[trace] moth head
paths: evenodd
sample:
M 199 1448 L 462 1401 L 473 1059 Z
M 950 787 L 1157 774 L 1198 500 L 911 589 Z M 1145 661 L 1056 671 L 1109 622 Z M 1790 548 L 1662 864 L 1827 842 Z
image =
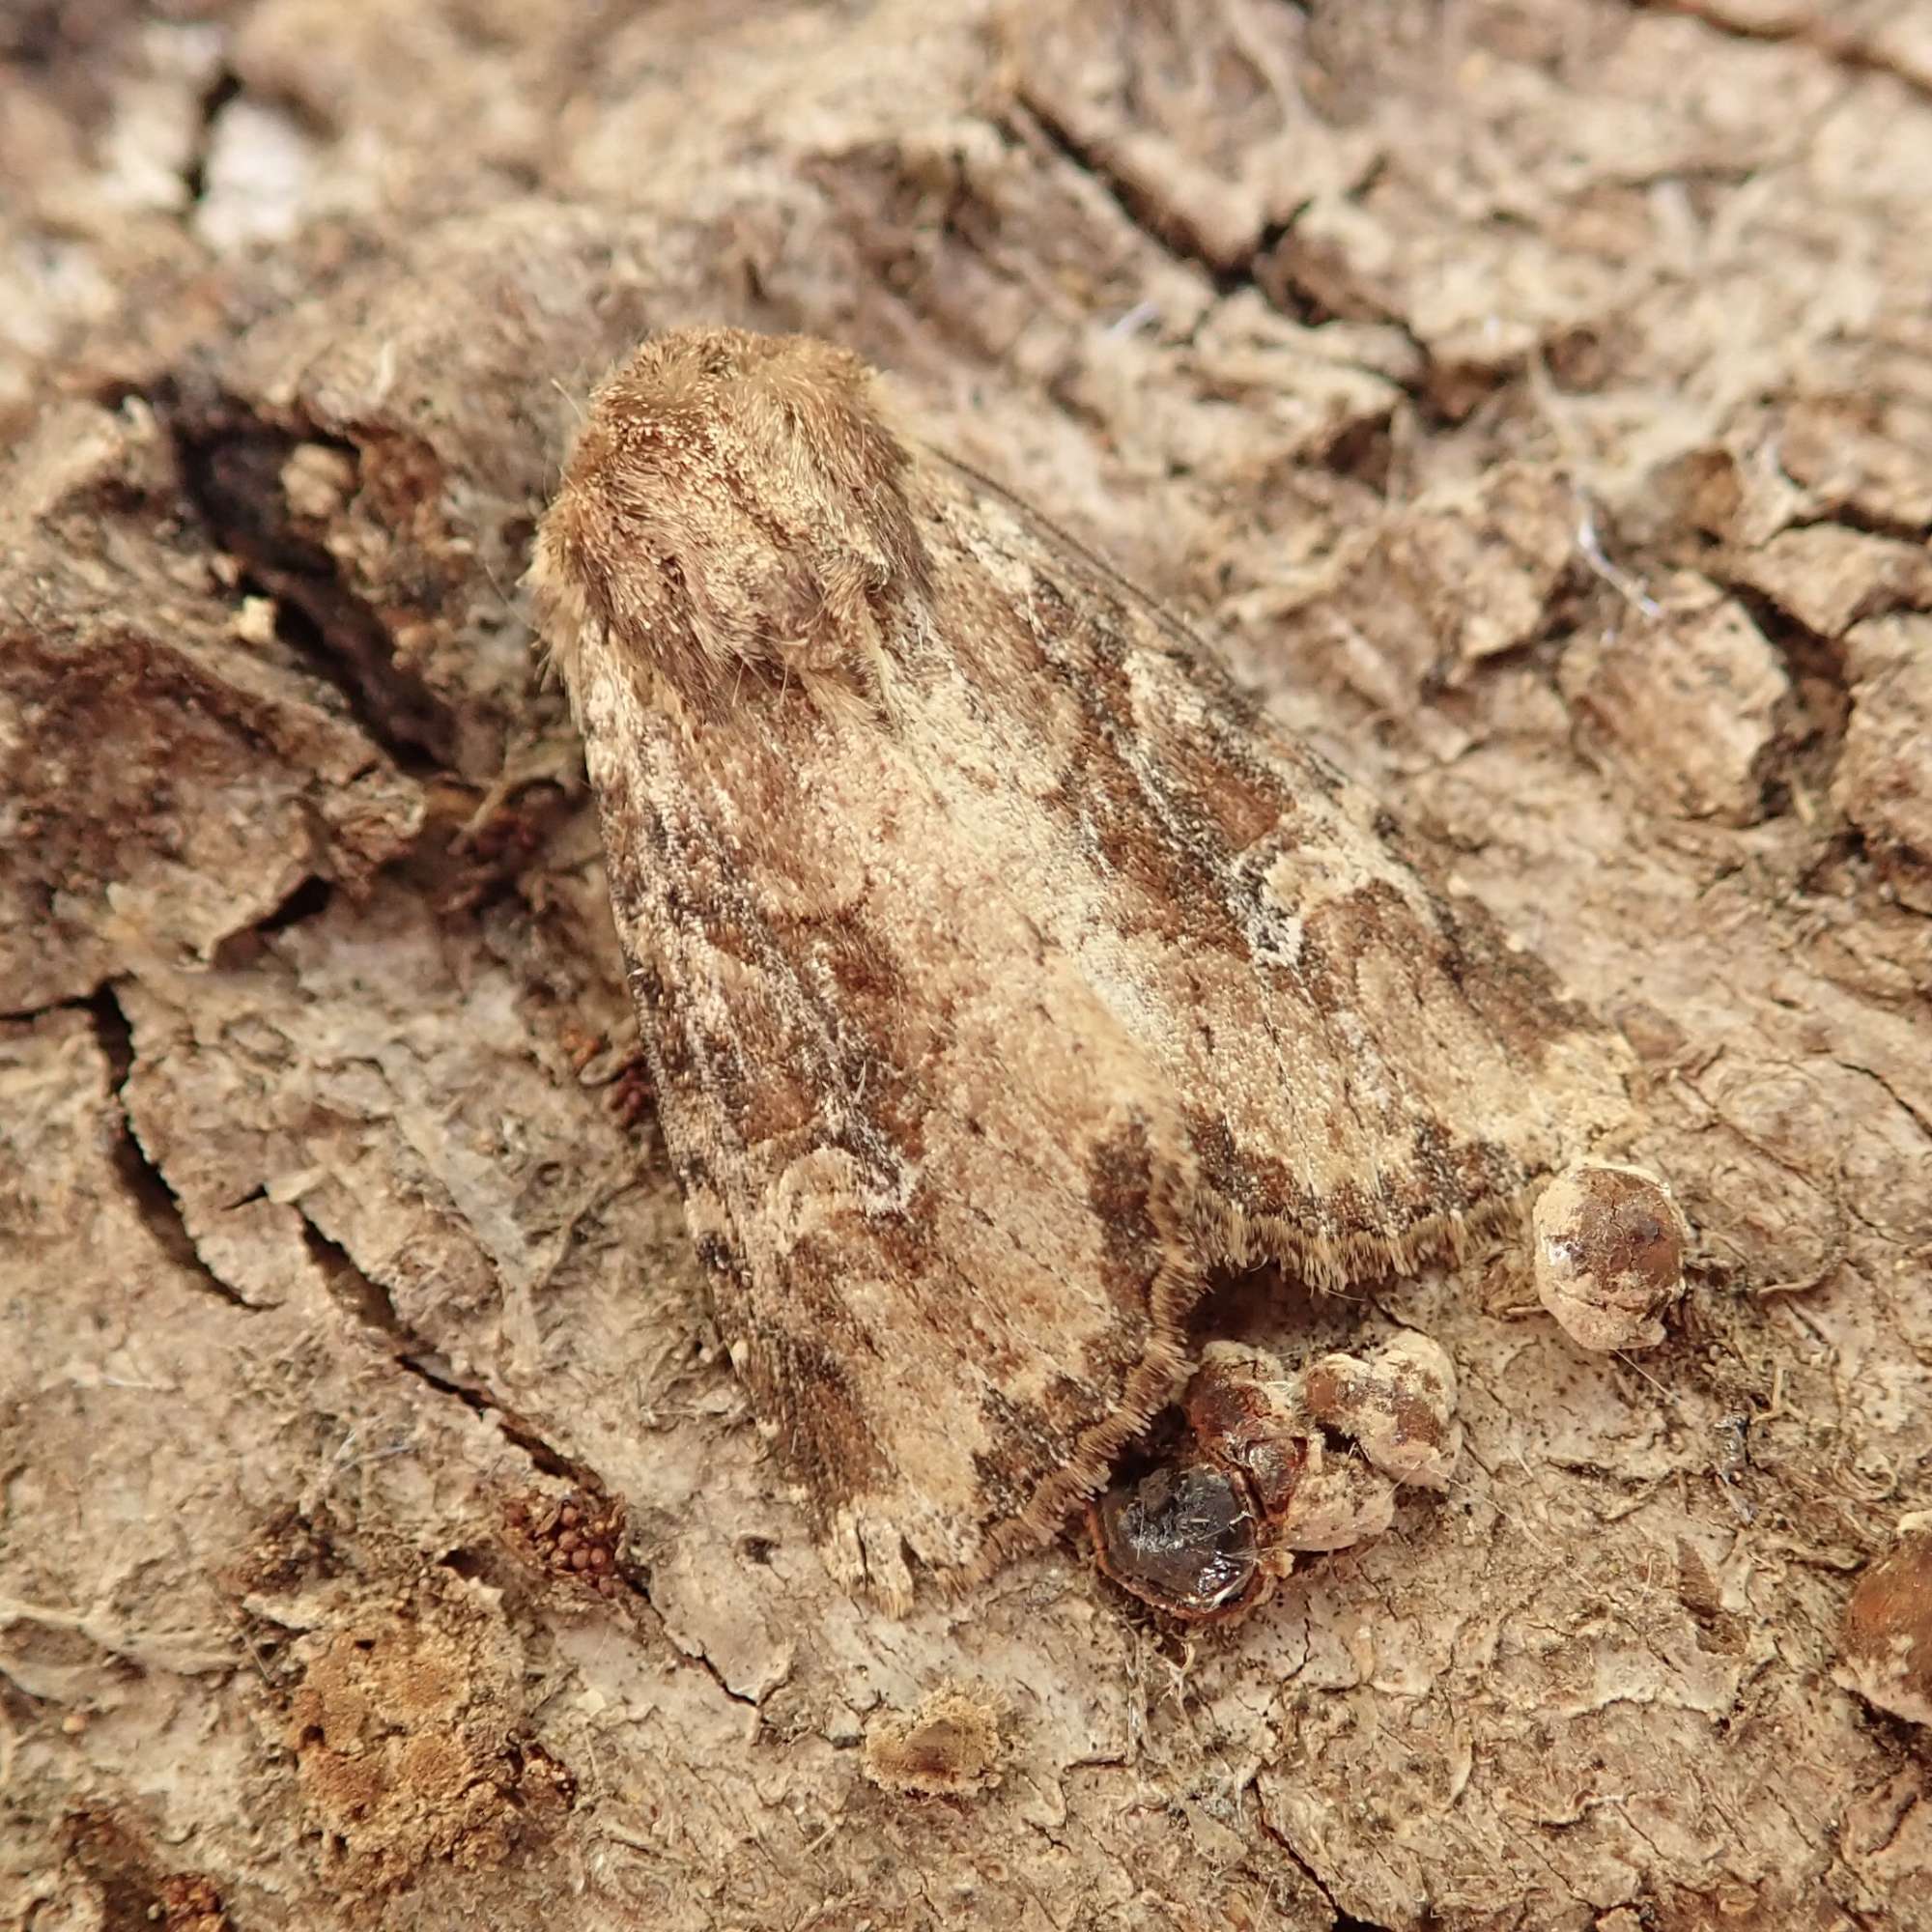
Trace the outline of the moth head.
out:
M 876 695 L 880 670 L 925 582 L 926 561 L 904 490 L 908 454 L 880 412 L 866 365 L 845 352 L 814 340 L 701 327 L 674 329 L 651 338 L 597 390 L 539 534 L 530 578 L 540 624 L 574 692 L 588 650 L 607 645 L 626 670 L 659 677 L 700 713 L 766 688 L 798 688 L 815 698 Z

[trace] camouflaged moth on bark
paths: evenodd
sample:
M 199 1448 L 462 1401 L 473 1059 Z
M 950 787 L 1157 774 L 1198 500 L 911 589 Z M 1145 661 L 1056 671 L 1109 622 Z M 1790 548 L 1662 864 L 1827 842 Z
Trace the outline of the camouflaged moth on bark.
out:
M 734 1363 L 842 1582 L 897 1608 L 918 1566 L 956 1582 L 1052 1534 L 1186 1377 L 1185 1320 L 1211 1267 L 1275 1259 L 1317 1288 L 1410 1268 L 1515 1206 L 1525 1185 L 1623 1116 L 1622 1054 L 1408 842 L 1374 799 L 1269 720 L 1189 634 L 1015 499 L 901 431 L 860 361 L 819 341 L 690 327 L 652 338 L 597 391 L 538 541 L 531 578 L 540 625 L 569 686 L 601 810 L 613 900 L 669 1151 Z

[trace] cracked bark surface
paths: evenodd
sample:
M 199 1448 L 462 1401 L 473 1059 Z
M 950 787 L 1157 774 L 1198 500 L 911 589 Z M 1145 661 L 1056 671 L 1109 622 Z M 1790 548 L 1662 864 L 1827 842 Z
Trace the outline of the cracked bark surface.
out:
M 1922 303 L 1932 235 L 1932 10 L 1922 5 L 1351 4 L 607 5 L 103 4 L 22 10 L 0 37 L 0 1925 L 789 1926 L 1654 1928 L 1932 1924 L 1932 1744 L 1842 1681 L 1845 1605 L 1932 1483 L 1932 336 Z M 1246 1622 L 1182 1640 L 1099 1583 L 1070 1535 L 967 1598 L 886 1623 L 830 1587 L 719 1353 L 648 1109 L 572 733 L 532 655 L 516 581 L 583 388 L 645 328 L 698 318 L 833 335 L 883 364 L 959 456 L 1006 480 L 1210 631 L 1279 713 L 1455 853 L 1461 878 L 1629 1035 L 1646 1072 L 1633 1157 L 1668 1176 L 1697 1239 L 1691 1293 L 1666 1345 L 1634 1357 L 1586 1355 L 1541 1314 L 1513 1243 L 1349 1304 L 1250 1281 L 1211 1306 L 1218 1330 L 1300 1351 L 1423 1327 L 1455 1356 L 1469 1448 L 1448 1498 L 1406 1502 L 1387 1539 L 1317 1560 Z

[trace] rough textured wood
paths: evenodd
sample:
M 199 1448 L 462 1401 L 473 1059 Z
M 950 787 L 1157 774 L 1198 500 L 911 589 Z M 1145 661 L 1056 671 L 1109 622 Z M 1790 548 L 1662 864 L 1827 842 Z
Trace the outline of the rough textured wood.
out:
M 575 6 L 103 3 L 14 10 L 0 46 L 0 1924 L 372 1925 L 1641 1928 L 1932 1923 L 1932 1763 L 1924 1728 L 1863 1701 L 1839 1634 L 1856 1580 L 1932 1500 L 1932 405 L 1922 271 L 1932 253 L 1932 10 L 1922 5 L 1093 4 Z M 1627 1033 L 1647 1072 L 1633 1157 L 1667 1176 L 1694 1232 L 1690 1292 L 1664 1347 L 1592 1357 L 1537 1307 L 1516 1243 L 1350 1302 L 1236 1283 L 1208 1311 L 1219 1332 L 1291 1348 L 1359 1347 L 1412 1323 L 1455 1357 L 1469 1452 L 1448 1498 L 1404 1501 L 1394 1536 L 1314 1563 L 1261 1614 L 1184 1643 L 1143 1620 L 1065 1544 L 893 1624 L 829 1583 L 720 1359 L 637 1069 L 589 808 L 562 705 L 532 665 L 518 581 L 577 397 L 645 327 L 696 319 L 815 331 L 890 367 L 959 455 L 1010 482 L 1219 635 L 1279 713 L 1455 853 L 1459 876 Z

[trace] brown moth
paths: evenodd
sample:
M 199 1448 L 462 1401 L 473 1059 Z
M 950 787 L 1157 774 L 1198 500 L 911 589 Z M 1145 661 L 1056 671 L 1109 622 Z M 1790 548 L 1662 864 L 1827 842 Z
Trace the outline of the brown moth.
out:
M 1415 850 L 1373 798 L 1270 720 L 1192 636 L 1009 495 L 902 432 L 856 358 L 822 342 L 696 327 L 651 338 L 596 393 L 537 543 L 531 578 L 540 624 L 569 687 L 600 804 L 613 901 L 663 1123 L 731 1356 L 841 1582 L 899 1609 L 918 1566 L 956 1582 L 1052 1534 L 1185 1378 L 1184 1321 L 1211 1266 L 1277 1260 L 1319 1288 L 1408 1268 L 1515 1206 L 1524 1186 L 1624 1116 L 1623 1054 Z

